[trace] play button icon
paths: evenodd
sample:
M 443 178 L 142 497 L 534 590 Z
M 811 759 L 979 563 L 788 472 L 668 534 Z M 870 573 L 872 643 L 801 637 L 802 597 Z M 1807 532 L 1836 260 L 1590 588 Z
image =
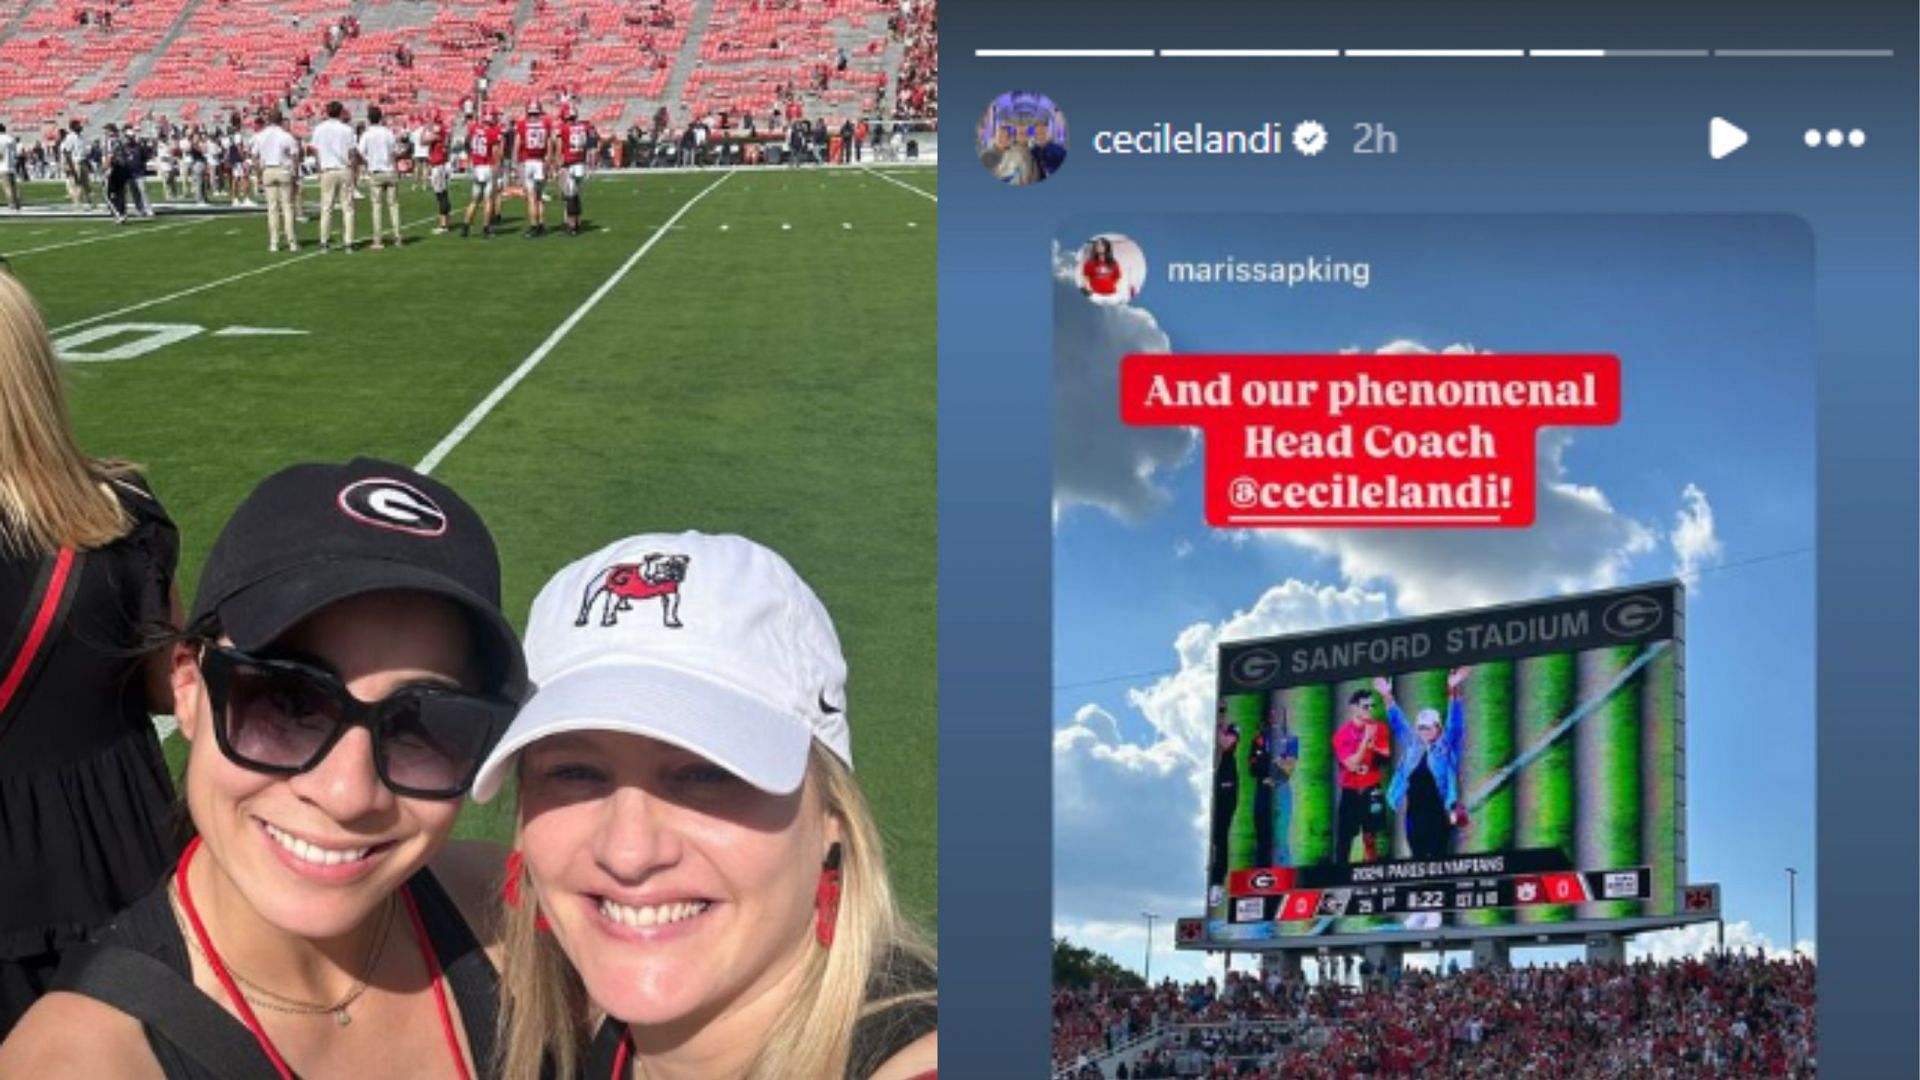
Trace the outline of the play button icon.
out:
M 1712 117 L 1709 127 L 1709 151 L 1711 159 L 1718 160 L 1724 158 L 1745 146 L 1749 140 L 1748 132 L 1722 117 Z

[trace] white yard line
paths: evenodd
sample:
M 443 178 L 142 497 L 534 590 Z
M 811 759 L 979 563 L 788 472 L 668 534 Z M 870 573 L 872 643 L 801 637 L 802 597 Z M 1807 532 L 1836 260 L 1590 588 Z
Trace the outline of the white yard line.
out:
M 874 176 L 896 186 L 912 192 L 937 204 L 938 200 L 936 195 L 877 171 L 863 166 L 863 170 L 870 175 Z
M 284 259 L 183 290 L 53 328 L 49 333 L 55 335 L 206 291 L 248 278 L 278 270 L 312 259 L 324 253 L 322 249 L 315 247 L 311 252 L 289 256 Z M 402 230 L 436 220 L 435 214 L 402 225 Z
M 214 219 L 210 218 L 199 218 L 193 220 L 161 225 L 119 230 L 105 235 L 51 244 L 5 253 L 8 258 L 17 258 L 27 255 L 152 234 L 201 224 Z
M 414 467 L 422 474 L 431 473 L 490 413 L 522 380 L 534 370 L 571 331 L 688 212 L 707 195 L 725 183 L 735 174 L 729 170 L 691 197 L 660 227 L 537 347 L 523 362 L 496 387 Z

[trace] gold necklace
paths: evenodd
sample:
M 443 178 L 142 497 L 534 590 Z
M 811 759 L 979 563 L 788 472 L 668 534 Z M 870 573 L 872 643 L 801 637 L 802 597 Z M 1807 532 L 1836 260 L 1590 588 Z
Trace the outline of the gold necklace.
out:
M 332 1014 L 337 1024 L 343 1028 L 351 1022 L 347 1010 L 367 989 L 373 967 L 384 950 L 393 919 L 394 902 L 391 896 L 383 913 L 380 929 L 362 967 L 361 974 L 339 1000 L 331 1004 L 305 1002 L 276 993 L 249 980 L 228 962 L 222 964 L 244 988 L 241 995 L 251 1004 L 277 1012 L 307 1015 Z M 176 922 L 182 927 L 183 936 L 201 960 L 213 966 L 194 934 L 186 932 L 186 923 L 175 885 L 169 885 L 168 895 Z

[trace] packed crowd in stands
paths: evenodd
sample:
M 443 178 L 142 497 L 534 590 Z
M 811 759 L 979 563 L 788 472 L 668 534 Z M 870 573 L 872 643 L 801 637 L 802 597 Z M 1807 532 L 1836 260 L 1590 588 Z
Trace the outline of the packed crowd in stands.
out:
M 895 81 L 892 116 L 932 119 L 938 118 L 938 62 L 937 58 L 938 18 L 936 3 L 932 0 L 902 0 L 901 11 L 890 22 L 893 33 L 906 43 L 900 70 Z
M 1313 984 L 1230 973 L 1225 984 L 1164 982 L 1150 989 L 1058 990 L 1053 999 L 1054 1067 L 1075 1080 L 1153 1080 L 1163 1077 L 1243 1078 L 1247 1080 L 1374 1080 L 1440 1077 L 1467 1080 L 1675 1080 L 1815 1077 L 1815 965 L 1809 958 L 1775 959 L 1737 952 L 1670 961 L 1435 972 L 1407 971 L 1393 979 L 1364 976 L 1359 987 L 1328 980 Z M 1097 1058 L 1164 1029 L 1164 1036 L 1100 1066 Z
M 19 129 L 24 115 L 65 129 L 70 119 L 81 119 L 89 139 L 99 139 L 105 116 L 154 145 L 157 168 L 174 125 L 192 130 L 191 146 L 229 134 L 235 113 L 249 124 L 272 108 L 284 112 L 297 135 L 318 121 L 324 102 L 377 103 L 403 129 L 437 118 L 455 131 L 489 105 L 516 115 L 532 102 L 576 107 L 605 134 L 604 164 L 735 164 L 794 160 L 850 163 L 915 157 L 917 147 L 930 147 L 938 110 L 936 0 L 716 0 L 714 24 L 700 42 L 688 42 L 692 0 L 537 0 L 523 26 L 507 6 L 468 0 L 438 8 L 427 22 L 362 21 L 348 0 L 291 0 L 283 7 L 258 2 L 163 0 L 132 8 L 129 0 L 60 4 L 63 25 L 103 31 L 116 8 L 129 29 L 95 51 L 76 56 L 75 43 L 29 19 L 30 41 L 0 41 L 0 60 L 31 47 L 30 65 L 43 69 L 54 55 L 65 57 L 64 101 L 30 99 L 0 64 L 0 116 Z M 20 139 L 30 176 L 53 176 L 56 163 Z M 674 70 L 689 72 L 677 101 L 662 101 Z M 672 120 L 642 121 L 656 106 Z

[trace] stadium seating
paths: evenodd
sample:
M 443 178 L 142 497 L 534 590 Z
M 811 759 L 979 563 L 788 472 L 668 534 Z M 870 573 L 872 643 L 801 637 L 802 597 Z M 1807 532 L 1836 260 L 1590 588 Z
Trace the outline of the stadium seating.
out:
M 121 93 L 126 76 L 139 60 L 157 48 L 187 5 L 189 0 L 145 0 L 138 4 L 107 3 L 100 0 L 57 0 L 51 3 L 14 4 L 15 16 L 4 40 L 0 40 L 0 114 L 20 121 L 50 121 L 65 117 L 91 118 L 98 106 Z
M 453 117 L 462 101 L 475 93 L 477 80 L 513 34 L 514 7 L 494 0 L 465 0 L 457 3 L 427 4 L 404 2 L 359 5 L 362 31 L 343 43 L 317 77 L 295 114 L 301 118 L 317 118 L 326 100 L 381 104 L 399 124 L 408 124 L 435 111 Z M 402 47 L 411 55 L 404 65 L 399 58 Z
M 1314 985 L 1231 973 L 1225 981 L 1137 988 L 1056 988 L 1053 1003 L 1054 1080 L 1111 1080 L 1124 1067 L 1130 1080 L 1199 1075 L 1267 1080 L 1333 1080 L 1446 1077 L 1528 1077 L 1811 1078 L 1815 1073 L 1815 966 L 1810 957 L 1783 958 L 1735 952 L 1627 964 L 1405 973 L 1360 987 L 1324 981 Z
M 288 106 L 296 123 L 314 119 L 328 99 L 343 99 L 357 113 L 376 102 L 404 125 L 434 112 L 453 116 L 487 76 L 489 101 L 513 113 L 535 98 L 551 106 L 570 96 L 604 130 L 649 122 L 663 105 L 675 129 L 696 118 L 785 116 L 791 102 L 805 117 L 837 120 L 884 114 L 929 94 L 934 3 L 927 0 L 453 0 L 61 0 L 0 0 L 0 118 L 35 123 L 78 117 L 92 129 L 111 119 L 211 122 L 272 105 Z M 350 23 L 356 32 L 331 36 L 332 28 Z
M 694 18 L 694 0 L 668 0 L 640 5 L 601 0 L 567 3 L 537 0 L 531 18 L 521 27 L 513 50 L 504 57 L 490 98 L 509 111 L 518 111 L 535 98 L 550 108 L 568 93 L 580 103 L 582 112 L 604 129 L 639 121 L 666 99 L 672 74 L 686 46 Z
M 290 95 L 296 95 L 308 66 L 324 63 L 328 27 L 337 23 L 353 6 L 350 0 L 298 0 L 269 4 L 231 0 L 203 0 L 191 20 L 134 90 L 133 100 L 143 113 L 200 120 L 282 103 Z M 189 116 L 189 106 L 200 106 Z
M 874 107 L 875 94 L 886 86 L 885 46 L 888 39 L 886 19 L 896 6 L 883 0 L 829 0 L 825 3 L 779 4 L 763 0 L 716 0 L 707 33 L 701 43 L 697 65 L 687 83 L 684 99 L 693 116 L 725 110 L 759 116 L 768 113 L 790 93 L 801 94 L 806 115 L 856 116 L 880 114 Z M 848 63 L 843 71 L 837 65 L 843 51 Z

